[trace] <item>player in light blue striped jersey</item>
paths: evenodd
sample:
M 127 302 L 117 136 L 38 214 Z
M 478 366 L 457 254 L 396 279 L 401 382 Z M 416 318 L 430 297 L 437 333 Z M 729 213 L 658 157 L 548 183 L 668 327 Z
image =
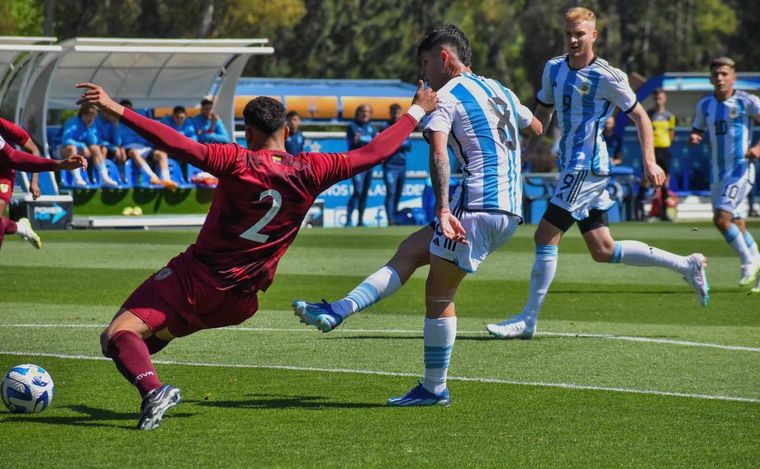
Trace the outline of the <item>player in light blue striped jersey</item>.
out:
M 404 396 L 389 399 L 387 404 L 395 406 L 448 405 L 450 399 L 446 379 L 457 327 L 454 303 L 454 297 L 459 284 L 468 273 L 474 272 L 487 256 L 510 238 L 522 219 L 520 128 L 536 136 L 542 133 L 541 124 L 512 92 L 495 80 L 475 75 L 470 71 L 471 53 L 470 44 L 463 32 L 453 25 L 447 25 L 430 32 L 417 47 L 423 78 L 438 94 L 440 106 L 423 121 L 423 133 L 430 143 L 430 167 L 432 184 L 436 198 L 436 221 L 430 226 L 421 229 L 402 242 L 393 258 L 384 266 L 366 279 L 343 299 L 332 303 L 308 303 L 297 299 L 293 304 L 295 313 L 305 322 L 327 333 L 342 323 L 348 316 L 366 308 L 397 291 L 420 266 L 431 265 L 426 285 L 426 317 L 423 327 L 425 372 L 423 381 Z M 449 201 L 450 172 L 447 147 L 451 149 L 461 163 L 465 177 L 453 198 Z
M 704 256 L 698 253 L 685 257 L 666 252 L 637 241 L 614 241 L 608 228 L 607 211 L 613 204 L 606 189 L 609 182 L 609 156 L 602 134 L 604 123 L 617 107 L 626 112 L 636 125 L 642 150 L 645 176 L 653 186 L 661 186 L 665 180 L 665 174 L 655 161 L 652 127 L 649 117 L 630 88 L 626 75 L 594 55 L 593 44 L 597 36 L 594 13 L 582 6 L 569 9 L 565 16 L 565 43 L 568 53 L 549 60 L 544 69 L 541 89 L 538 94 L 536 116 L 546 129 L 555 110 L 561 131 L 559 163 L 561 171 L 557 188 L 535 233 L 536 255 L 531 275 L 528 300 L 522 312 L 496 324 L 488 324 L 487 329 L 492 336 L 505 339 L 532 337 L 536 329 L 537 318 L 556 271 L 559 243 L 564 234 L 576 221 L 592 257 L 597 262 L 622 263 L 627 265 L 664 267 L 682 275 L 695 291 L 699 304 L 706 305 L 709 299 Z
M 744 217 L 746 210 L 744 203 L 753 187 L 755 179 L 756 162 L 760 155 L 760 142 L 750 148 L 753 121 L 760 120 L 760 98 L 734 88 L 736 77 L 734 61 L 726 56 L 712 60 L 710 67 L 710 78 L 714 88 L 714 93 L 701 99 L 697 104 L 690 144 L 700 144 L 704 133 L 708 132 L 711 145 L 711 185 L 714 214 L 713 221 L 728 243 L 739 255 L 741 262 L 740 286 L 748 286 L 757 282 L 752 291 L 760 292 L 760 256 L 755 239 L 746 228 Z

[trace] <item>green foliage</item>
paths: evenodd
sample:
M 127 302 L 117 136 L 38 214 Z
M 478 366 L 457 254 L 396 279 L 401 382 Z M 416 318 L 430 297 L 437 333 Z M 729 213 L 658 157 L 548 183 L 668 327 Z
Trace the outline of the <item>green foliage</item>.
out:
M 38 36 L 42 34 L 43 11 L 41 0 L 3 0 L 0 4 L 0 35 L 5 35 L 12 36 L 16 35 L 27 36 Z

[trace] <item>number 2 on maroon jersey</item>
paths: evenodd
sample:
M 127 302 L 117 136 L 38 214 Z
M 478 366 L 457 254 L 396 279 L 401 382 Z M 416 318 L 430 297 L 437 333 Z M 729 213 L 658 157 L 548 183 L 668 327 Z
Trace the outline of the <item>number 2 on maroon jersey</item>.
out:
M 260 220 L 239 236 L 242 238 L 261 243 L 267 242 L 269 236 L 259 232 L 275 217 L 282 207 L 282 198 L 280 193 L 276 190 L 273 189 L 262 192 L 258 201 L 261 201 L 267 197 L 272 197 L 272 206 Z

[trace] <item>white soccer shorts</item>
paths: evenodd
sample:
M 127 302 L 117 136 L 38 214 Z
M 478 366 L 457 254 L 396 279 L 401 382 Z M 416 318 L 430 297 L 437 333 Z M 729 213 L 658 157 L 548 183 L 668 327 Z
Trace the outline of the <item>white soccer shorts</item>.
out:
M 741 177 L 726 177 L 721 181 L 711 185 L 712 198 L 713 208 L 725 211 L 731 213 L 734 218 L 745 218 L 748 210 L 747 198 L 753 187 L 753 183 L 755 179 L 755 165 L 748 165 L 747 169 Z
M 607 210 L 614 205 L 607 190 L 609 176 L 596 176 L 589 170 L 582 170 L 568 169 L 561 172 L 557 186 L 550 202 L 562 208 L 571 214 L 573 218 L 579 221 L 588 217 L 592 209 Z
M 437 218 L 434 224 L 434 234 L 429 247 L 431 254 L 451 262 L 461 269 L 469 273 L 474 273 L 487 256 L 508 241 L 516 230 L 521 220 L 519 216 L 496 212 L 470 212 L 459 209 L 455 211 L 452 206 L 452 211 L 460 221 L 466 233 L 467 244 L 458 243 L 444 238 Z

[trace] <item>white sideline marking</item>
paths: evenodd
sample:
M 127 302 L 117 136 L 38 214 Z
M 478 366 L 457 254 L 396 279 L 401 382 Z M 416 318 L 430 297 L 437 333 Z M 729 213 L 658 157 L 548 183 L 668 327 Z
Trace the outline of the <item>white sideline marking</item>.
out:
M 611 340 L 648 343 L 729 350 L 735 351 L 760 352 L 760 347 L 753 347 L 688 341 L 669 339 L 617 335 L 605 333 L 576 333 L 554 332 L 538 332 L 535 336 L 558 337 L 596 338 Z M 104 328 L 107 324 L 0 324 L 0 328 Z M 306 327 L 300 328 L 279 328 L 236 326 L 213 330 L 260 332 L 305 332 L 314 333 L 315 329 Z M 352 329 L 340 328 L 332 333 L 377 333 L 400 334 L 422 334 L 422 330 L 382 329 Z M 465 331 L 456 332 L 462 335 L 488 335 L 485 331 Z
M 568 383 L 558 383 L 534 381 L 521 381 L 479 377 L 464 377 L 448 376 L 449 380 L 457 381 L 515 385 L 594 391 L 604 391 L 624 393 L 688 398 L 737 402 L 760 403 L 760 399 L 747 397 L 676 392 L 615 387 L 609 387 Z M 281 365 L 228 364 L 220 363 L 196 362 L 186 362 L 171 360 L 154 360 L 154 364 L 167 365 L 181 365 L 186 366 L 255 369 L 264 369 L 311 372 L 359 374 L 369 375 L 419 378 L 418 374 L 412 373 L 354 369 L 308 367 Z M 107 358 L 99 356 L 76 355 L 36 352 L 22 352 L 0 351 L 0 355 L 16 355 L 34 357 L 46 357 L 64 359 L 101 361 L 111 361 Z

